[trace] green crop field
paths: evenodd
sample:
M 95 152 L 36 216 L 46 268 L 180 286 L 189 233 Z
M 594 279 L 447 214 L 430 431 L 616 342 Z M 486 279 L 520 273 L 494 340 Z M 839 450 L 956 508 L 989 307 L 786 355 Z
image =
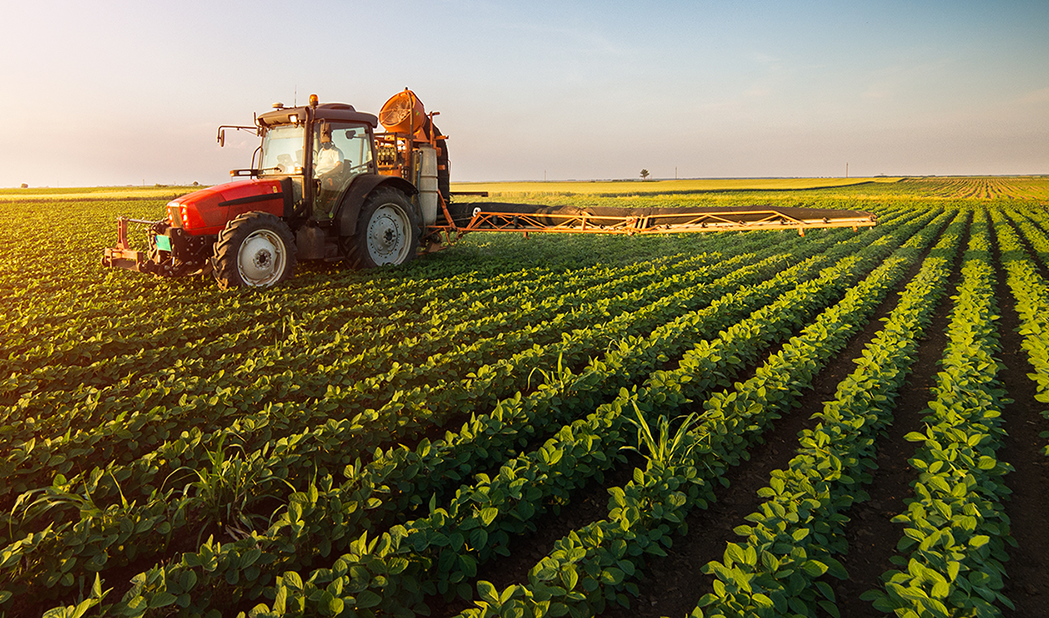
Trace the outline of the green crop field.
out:
M 114 244 L 116 215 L 159 219 L 168 199 L 191 188 L 0 190 L 0 616 L 774 616 L 1033 616 L 1043 614 L 1049 580 L 1049 177 L 454 184 L 453 191 L 490 191 L 489 200 L 578 205 L 655 206 L 778 205 L 872 211 L 880 221 L 874 228 L 632 237 L 478 233 L 402 267 L 353 272 L 337 264 L 303 264 L 288 285 L 265 291 L 221 291 L 209 277 L 166 279 L 100 267 L 102 249 Z

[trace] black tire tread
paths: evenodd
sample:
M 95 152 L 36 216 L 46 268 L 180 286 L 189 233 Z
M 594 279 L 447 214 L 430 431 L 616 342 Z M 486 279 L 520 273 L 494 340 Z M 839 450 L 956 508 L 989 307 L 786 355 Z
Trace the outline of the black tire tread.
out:
M 237 257 L 240 246 L 251 233 L 260 229 L 268 228 L 278 233 L 285 242 L 287 263 L 281 278 L 268 287 L 279 285 L 292 277 L 297 264 L 296 247 L 293 234 L 285 221 L 273 214 L 257 211 L 253 211 L 241 214 L 226 223 L 225 228 L 219 233 L 214 245 L 211 262 L 213 267 L 212 273 L 220 288 L 226 289 L 246 287 L 241 278 L 237 264 Z

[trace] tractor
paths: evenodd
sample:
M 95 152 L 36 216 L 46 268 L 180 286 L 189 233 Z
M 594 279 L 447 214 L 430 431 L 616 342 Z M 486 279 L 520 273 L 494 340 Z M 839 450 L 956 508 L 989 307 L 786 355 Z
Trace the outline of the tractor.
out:
M 218 143 L 224 146 L 226 130 L 255 130 L 262 141 L 252 158 L 252 168 L 231 170 L 232 181 L 181 196 L 167 203 L 167 217 L 157 222 L 118 218 L 118 246 L 104 250 L 103 265 L 172 277 L 211 272 L 222 288 L 276 286 L 293 276 L 298 260 L 344 260 L 363 268 L 402 264 L 416 256 L 424 227 L 436 223 L 438 204 L 450 201 L 447 145 L 432 119 L 414 93 L 406 89 L 385 103 L 379 117 L 342 103 L 319 104 L 317 95 L 311 95 L 307 106 L 288 107 L 276 102 L 271 111 L 257 116 L 254 127 L 226 125 L 219 128 Z M 128 223 L 148 225 L 148 250 L 134 251 L 128 243 Z M 387 131 L 376 133 L 380 117 Z

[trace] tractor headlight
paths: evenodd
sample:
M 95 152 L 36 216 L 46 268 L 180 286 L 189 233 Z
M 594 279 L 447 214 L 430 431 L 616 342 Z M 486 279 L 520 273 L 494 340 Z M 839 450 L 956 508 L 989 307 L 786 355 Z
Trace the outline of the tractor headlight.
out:
M 185 219 L 184 209 L 178 201 L 172 201 L 167 204 L 166 208 L 169 222 L 173 227 L 184 227 Z

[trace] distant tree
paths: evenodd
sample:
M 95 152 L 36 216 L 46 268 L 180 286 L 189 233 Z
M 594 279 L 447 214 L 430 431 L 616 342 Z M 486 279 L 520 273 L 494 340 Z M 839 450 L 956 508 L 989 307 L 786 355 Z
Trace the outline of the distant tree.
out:
M 199 186 L 199 182 L 198 181 L 194 181 L 192 184 L 193 187 Z
M 22 183 L 21 186 L 21 188 L 25 189 L 29 187 L 30 186 L 26 183 Z
M 642 180 L 645 180 L 650 174 L 650 172 L 646 169 L 642 169 L 640 173 Z

